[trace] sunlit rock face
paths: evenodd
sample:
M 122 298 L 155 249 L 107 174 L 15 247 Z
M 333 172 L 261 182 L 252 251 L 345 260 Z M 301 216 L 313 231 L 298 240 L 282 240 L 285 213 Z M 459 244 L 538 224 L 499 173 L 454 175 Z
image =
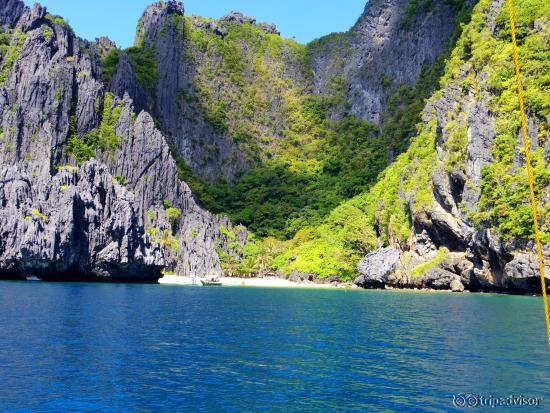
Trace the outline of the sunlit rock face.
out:
M 7 53 L 2 62 L 2 77 L 0 87 L 0 116 L 2 131 L 0 158 L 0 278 L 38 277 L 42 279 L 156 281 L 165 267 L 184 274 L 222 274 L 217 249 L 228 246 L 220 231 L 220 226 L 232 228 L 227 219 L 214 216 L 198 207 L 188 186 L 179 179 L 176 165 L 164 137 L 158 130 L 152 117 L 146 112 L 136 115 L 133 103 L 125 91 L 123 99 L 111 96 L 107 99 L 99 61 L 115 45 L 103 38 L 94 43 L 80 40 L 62 19 L 52 16 L 42 6 L 26 7 L 19 1 L 2 1 L 0 5 L 0 24 L 9 40 Z M 76 142 L 81 150 L 91 139 L 109 135 L 117 145 L 96 144 L 87 160 L 77 163 L 74 155 Z M 171 13 L 182 13 L 178 4 L 170 2 L 163 6 Z M 168 203 L 174 212 L 172 220 L 167 217 Z

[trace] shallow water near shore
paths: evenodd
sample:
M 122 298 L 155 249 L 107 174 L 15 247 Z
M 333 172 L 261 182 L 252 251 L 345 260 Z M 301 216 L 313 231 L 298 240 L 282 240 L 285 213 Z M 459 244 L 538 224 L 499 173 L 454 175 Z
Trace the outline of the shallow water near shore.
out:
M 550 407 L 550 367 L 541 298 L 484 294 L 410 293 L 399 291 L 367 291 L 249 288 L 212 288 L 147 285 L 0 282 L 0 411 L 225 411 L 444 411 L 453 410 L 453 394 L 463 393 L 499 397 L 518 395 L 543 398 L 542 409 Z

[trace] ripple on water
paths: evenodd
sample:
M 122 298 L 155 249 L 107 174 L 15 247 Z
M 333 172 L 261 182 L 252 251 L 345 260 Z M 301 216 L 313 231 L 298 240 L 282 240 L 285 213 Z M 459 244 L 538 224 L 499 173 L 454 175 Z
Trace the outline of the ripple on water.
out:
M 509 393 L 550 397 L 550 370 L 539 298 L 486 295 L 417 294 L 395 291 L 296 290 L 229 288 L 212 289 L 139 285 L 7 283 L 0 283 L 0 384 L 0 410 L 65 411 L 183 411 L 303 411 L 450 410 L 454 393 L 473 393 L 506 397 Z

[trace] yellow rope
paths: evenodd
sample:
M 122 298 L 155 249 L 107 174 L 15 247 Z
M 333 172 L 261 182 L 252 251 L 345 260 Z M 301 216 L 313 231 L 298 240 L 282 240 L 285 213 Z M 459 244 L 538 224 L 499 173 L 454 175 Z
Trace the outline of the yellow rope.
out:
M 528 174 L 532 209 L 534 225 L 535 239 L 537 249 L 544 306 L 547 330 L 548 342 L 550 347 L 550 312 L 546 288 L 545 272 L 542 248 L 540 237 L 538 218 L 538 207 L 535 193 L 533 172 L 531 158 L 531 145 L 528 133 L 527 123 L 524 104 L 523 88 L 520 70 L 519 55 L 516 37 L 514 12 L 513 7 L 513 0 L 508 0 L 508 7 L 511 31 L 512 35 L 512 42 L 517 84 L 520 106 L 523 135 L 524 150 L 526 159 L 526 165 Z

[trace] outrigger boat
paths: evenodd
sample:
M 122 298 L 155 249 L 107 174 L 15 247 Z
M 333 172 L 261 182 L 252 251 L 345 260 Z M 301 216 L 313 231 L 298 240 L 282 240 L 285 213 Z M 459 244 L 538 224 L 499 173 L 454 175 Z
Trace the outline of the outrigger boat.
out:
M 205 286 L 222 286 L 222 282 L 218 279 L 220 278 L 211 278 L 209 279 L 201 280 L 202 285 Z

